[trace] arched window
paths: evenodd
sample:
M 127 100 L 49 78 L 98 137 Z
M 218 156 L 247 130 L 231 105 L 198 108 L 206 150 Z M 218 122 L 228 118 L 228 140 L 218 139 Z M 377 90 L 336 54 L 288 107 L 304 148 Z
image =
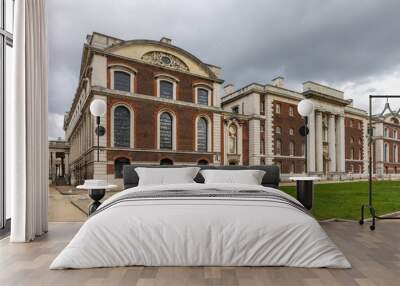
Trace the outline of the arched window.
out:
M 281 142 L 278 138 L 278 140 L 276 140 L 275 145 L 275 154 L 280 155 L 281 153 Z
M 196 163 L 199 165 L 208 165 L 209 163 L 207 160 L 203 159 L 200 160 Z
M 160 149 L 172 149 L 173 147 L 173 119 L 171 115 L 167 112 L 163 112 L 160 116 L 160 131 L 159 129 L 160 135 Z
M 159 83 L 159 95 L 161 98 L 172 99 L 173 99 L 174 95 L 174 85 L 172 82 L 165 80 L 160 80 Z
M 230 154 L 237 154 L 237 127 L 233 124 L 232 123 L 229 127 L 229 147 L 228 149 Z
M 207 152 L 208 146 L 208 130 L 207 121 L 205 118 L 201 117 L 200 117 L 197 122 L 197 151 L 202 152 Z
M 290 156 L 294 156 L 295 150 L 295 145 L 293 141 L 290 141 L 289 146 L 289 154 Z
M 131 90 L 131 76 L 129 73 L 121 71 L 114 71 L 114 89 L 117 90 L 130 92 Z
M 386 142 L 384 145 L 384 161 L 387 162 L 389 161 L 389 146 Z
M 122 178 L 123 176 L 123 169 L 124 165 L 128 165 L 130 164 L 130 160 L 126 158 L 119 158 L 114 161 L 114 172 L 115 178 Z
M 165 158 L 160 160 L 160 165 L 173 165 L 173 161 L 171 159 Z
M 114 134 L 114 146 L 117 147 L 130 147 L 130 140 L 131 132 L 130 134 L 131 124 L 131 117 L 130 112 L 128 108 L 124 106 L 117 106 L 114 110 L 114 126 L 113 130 Z
M 289 135 L 294 135 L 294 130 L 295 129 L 291 128 L 289 130 Z

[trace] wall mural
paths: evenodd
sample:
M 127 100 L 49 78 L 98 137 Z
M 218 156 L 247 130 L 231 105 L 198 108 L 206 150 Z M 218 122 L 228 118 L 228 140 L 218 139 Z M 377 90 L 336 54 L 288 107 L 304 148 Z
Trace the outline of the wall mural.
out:
M 175 69 L 183 71 L 188 72 L 189 70 L 188 66 L 181 60 L 175 56 L 171 54 L 163 52 L 157 51 L 152 51 L 143 55 L 141 59 L 146 62 L 152 64 L 158 65 Z

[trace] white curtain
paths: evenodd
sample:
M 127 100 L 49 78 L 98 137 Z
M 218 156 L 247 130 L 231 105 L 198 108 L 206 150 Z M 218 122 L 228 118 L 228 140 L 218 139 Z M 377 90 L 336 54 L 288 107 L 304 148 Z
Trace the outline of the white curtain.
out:
M 11 98 L 6 98 L 7 109 L 6 118 L 6 145 L 6 163 L 8 167 L 5 186 L 11 189 L 11 231 L 10 242 L 26 242 L 30 241 L 46 232 L 48 228 L 47 217 L 48 177 L 47 173 L 48 169 L 47 101 L 47 81 L 48 63 L 47 36 L 45 6 L 45 0 L 15 0 L 14 49 L 13 91 Z

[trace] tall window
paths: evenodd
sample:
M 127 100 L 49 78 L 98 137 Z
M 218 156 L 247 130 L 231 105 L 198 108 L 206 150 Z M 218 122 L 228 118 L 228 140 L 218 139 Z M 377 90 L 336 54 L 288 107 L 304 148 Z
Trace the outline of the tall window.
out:
M 291 128 L 289 130 L 289 135 L 294 135 L 294 130 L 295 129 Z
M 117 90 L 130 92 L 131 90 L 131 76 L 129 73 L 121 71 L 114 71 L 114 89 Z
M 384 137 L 388 137 L 388 128 L 385 128 L 384 131 Z
M 160 116 L 160 149 L 170 149 L 170 151 L 173 147 L 173 120 L 171 115 L 167 112 L 163 112 Z
M 397 163 L 399 158 L 398 150 L 398 146 L 399 145 L 395 144 L 393 146 L 393 160 L 396 164 Z
M 295 150 L 295 145 L 293 141 L 290 141 L 289 146 L 289 154 L 290 156 L 294 156 Z
M 115 160 L 114 165 L 114 172 L 115 178 L 123 178 L 123 167 L 130 164 L 130 160 L 126 158 L 119 158 Z
M 202 152 L 207 152 L 208 142 L 208 133 L 207 120 L 204 118 L 202 117 L 198 119 L 197 126 L 197 151 Z
M 276 140 L 275 145 L 275 153 L 276 155 L 280 155 L 281 153 L 281 142 L 280 140 Z
M 393 137 L 394 139 L 398 139 L 398 134 L 397 130 L 394 130 L 393 133 Z
M 387 162 L 389 161 L 389 146 L 386 142 L 384 145 L 384 161 Z
M 276 104 L 275 107 L 275 113 L 280 114 L 281 110 L 281 108 L 280 104 Z
M 294 115 L 294 109 L 291 105 L 289 108 L 289 116 L 293 117 Z
M 277 134 L 281 134 L 281 129 L 278 125 L 275 129 L 275 133 Z
M 264 114 L 265 112 L 265 97 L 263 96 L 261 96 L 260 101 L 260 114 Z
M 350 151 L 350 158 L 351 160 L 355 159 L 355 152 L 354 148 L 351 148 Z
M 119 106 L 114 109 L 114 130 L 113 128 L 114 136 L 114 146 L 117 147 L 130 147 L 131 123 L 131 117 L 130 112 L 128 108 L 124 106 Z
M 174 90 L 173 83 L 169 81 L 164 80 L 160 80 L 159 85 L 160 90 L 159 91 L 159 95 L 161 98 L 172 99 L 173 99 L 173 94 Z
M 230 154 L 237 154 L 237 127 L 233 124 L 232 123 L 229 127 L 229 149 L 228 149 Z
M 10 196 L 12 194 L 6 193 L 4 186 L 4 155 L 6 151 L 4 146 L 5 140 L 4 132 L 5 128 L 4 121 L 5 105 L 4 107 L 6 97 L 8 98 L 11 91 L 11 79 L 12 57 L 13 35 L 13 25 L 14 1 L 10 0 L 0 0 L 0 228 L 4 228 L 6 219 L 10 218 L 10 206 L 6 206 L 6 196 Z
M 209 91 L 205 89 L 201 88 L 198 88 L 197 91 L 197 103 L 201 105 L 205 105 L 208 106 L 209 104 Z

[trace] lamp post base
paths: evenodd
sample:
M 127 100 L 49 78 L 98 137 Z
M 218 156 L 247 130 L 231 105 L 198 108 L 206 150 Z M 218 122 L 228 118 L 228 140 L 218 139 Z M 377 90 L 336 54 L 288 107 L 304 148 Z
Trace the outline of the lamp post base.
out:
M 89 216 L 97 210 L 97 209 L 101 204 L 100 200 L 104 197 L 106 189 L 89 189 L 88 193 L 90 198 L 94 201 L 92 203 L 89 207 L 89 213 L 88 211 Z

